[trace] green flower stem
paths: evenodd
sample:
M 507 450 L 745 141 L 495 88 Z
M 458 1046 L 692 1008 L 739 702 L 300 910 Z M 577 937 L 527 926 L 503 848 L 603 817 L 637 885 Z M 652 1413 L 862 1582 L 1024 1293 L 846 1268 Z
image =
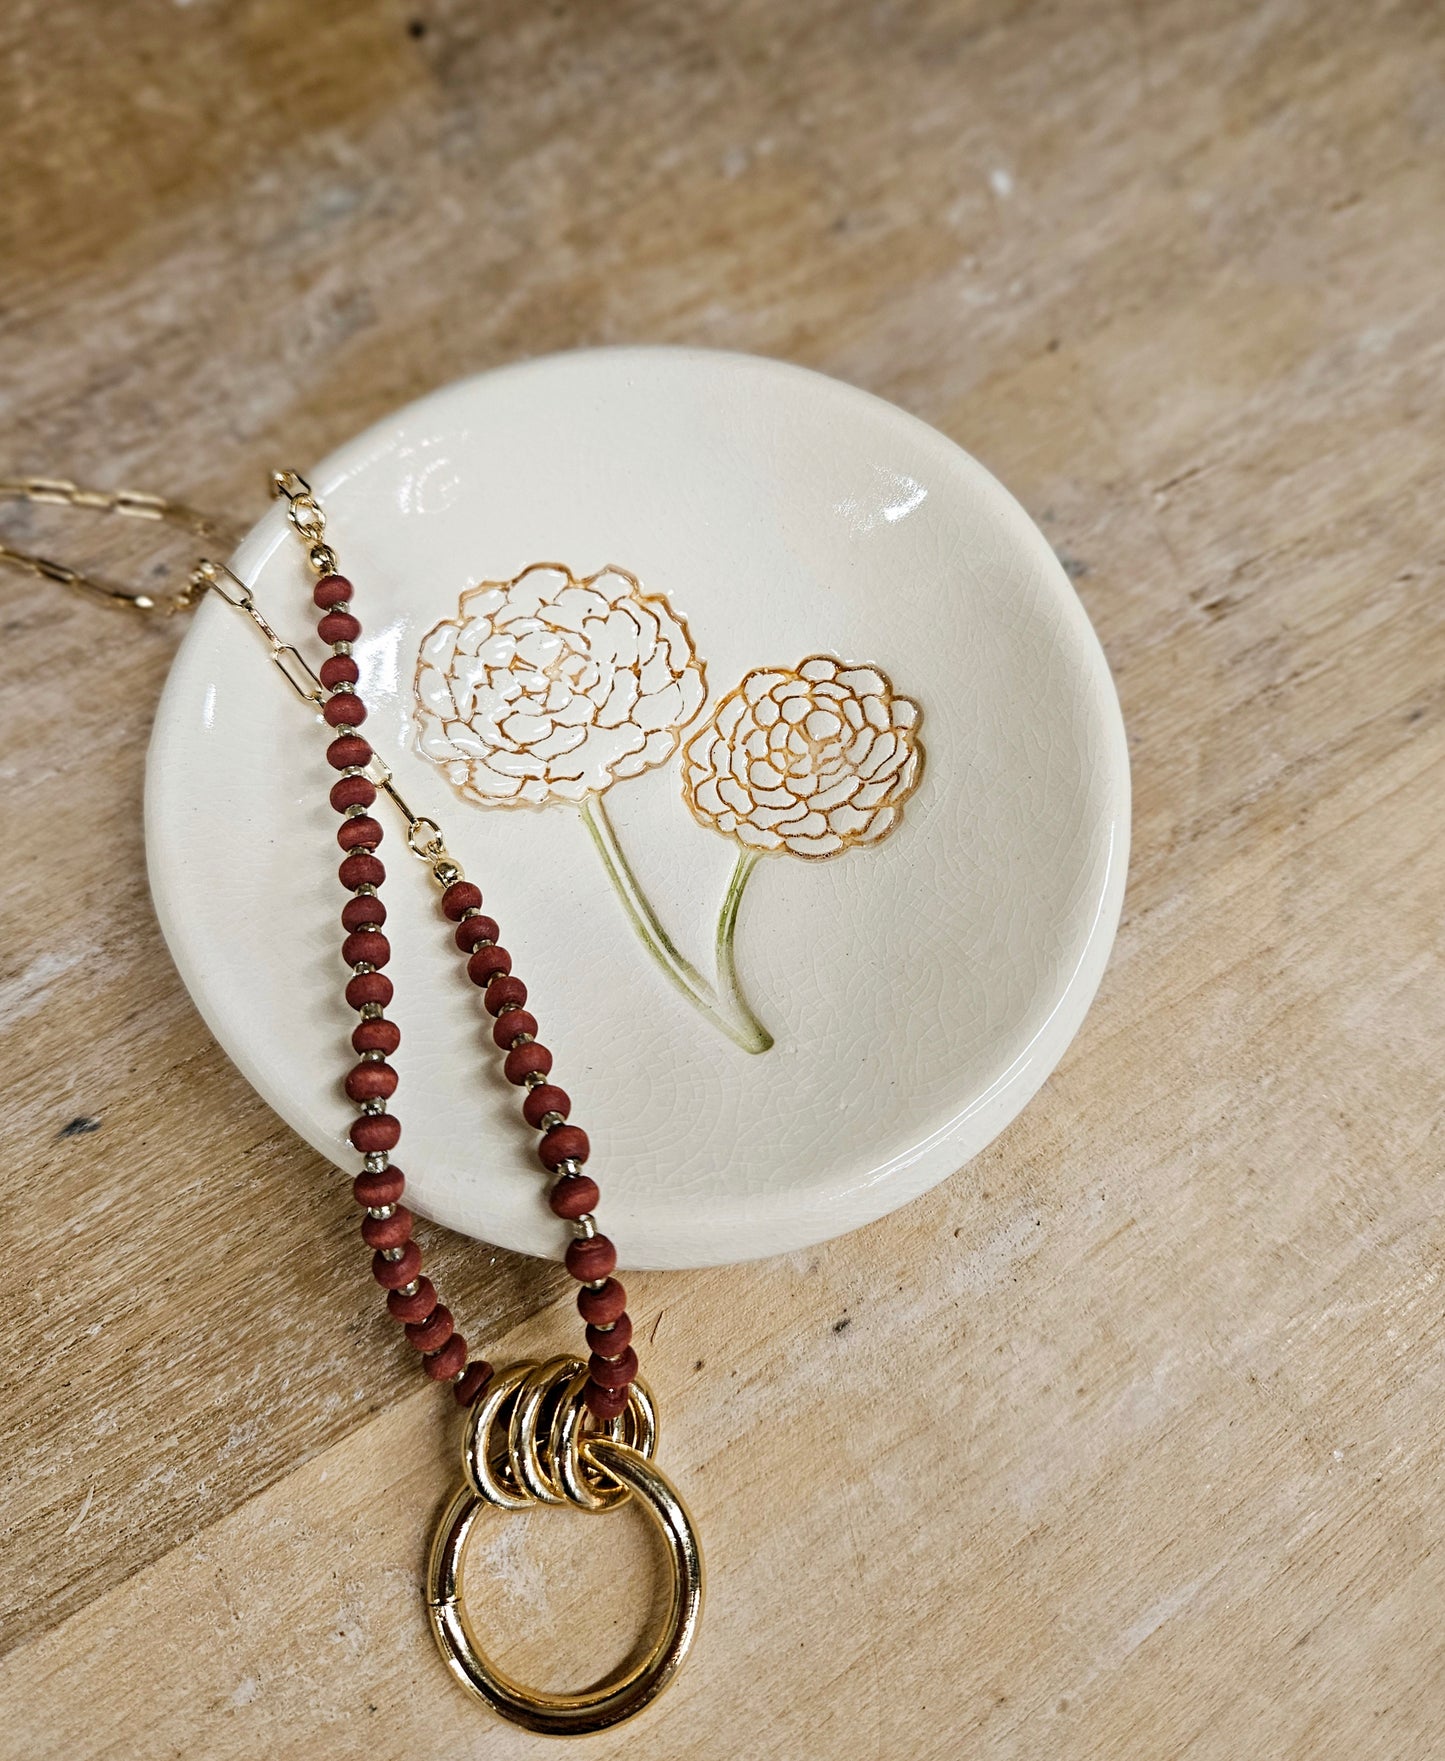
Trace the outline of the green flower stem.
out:
M 716 965 L 723 1000 L 750 1034 L 748 1048 L 761 1053 L 775 1044 L 773 1037 L 757 1017 L 741 989 L 735 965 L 734 941 L 738 910 L 749 879 L 760 859 L 759 852 L 742 848 L 734 867 L 718 918 L 716 933 Z
M 683 955 L 665 929 L 639 883 L 621 847 L 601 794 L 585 796 L 580 808 L 581 817 L 598 850 L 610 880 L 637 933 L 662 970 L 693 1005 L 745 1051 L 755 1054 L 769 1049 L 773 1041 L 741 999 L 732 968 L 731 928 L 728 933 L 729 1000 L 738 1005 L 742 1020 L 734 1020 L 719 1005 L 718 992 Z M 732 886 L 722 909 L 735 921 L 736 909 Z M 741 888 L 735 872 L 734 885 L 740 898 Z M 718 944 L 721 948 L 722 929 L 720 920 Z

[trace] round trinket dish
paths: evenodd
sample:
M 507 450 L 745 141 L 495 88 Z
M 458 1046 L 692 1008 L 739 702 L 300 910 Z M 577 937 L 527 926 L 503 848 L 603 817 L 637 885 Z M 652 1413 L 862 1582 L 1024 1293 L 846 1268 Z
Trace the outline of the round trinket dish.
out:
M 599 1219 L 629 1267 L 695 1267 L 796 1250 L 878 1218 L 960 1168 L 1017 1114 L 1054 1067 L 1084 1018 L 1108 956 L 1122 900 L 1128 847 L 1129 769 L 1117 698 L 1092 627 L 1048 543 L 1002 486 L 939 432 L 860 390 L 776 361 L 702 351 L 629 347 L 538 359 L 448 386 L 379 423 L 308 473 L 364 629 L 354 649 L 370 714 L 365 731 L 413 811 L 433 819 L 500 926 L 603 1188 Z M 158 712 L 145 779 L 148 857 L 154 902 L 175 961 L 210 1030 L 265 1100 L 320 1153 L 352 1170 L 342 1077 L 351 1060 L 325 725 L 278 675 L 254 629 L 208 594 L 181 646 Z M 546 1179 L 428 873 L 382 801 L 388 913 L 407 1200 L 426 1216 L 500 1247 L 559 1258 L 570 1234 L 545 1206 Z M 320 665 L 305 557 L 278 504 L 231 559 L 280 635 Z

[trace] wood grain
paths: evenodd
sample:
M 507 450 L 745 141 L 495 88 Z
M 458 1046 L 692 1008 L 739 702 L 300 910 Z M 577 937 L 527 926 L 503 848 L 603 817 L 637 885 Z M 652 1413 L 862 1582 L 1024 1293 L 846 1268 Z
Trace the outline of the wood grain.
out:
M 409 396 L 519 354 L 605 341 L 684 341 L 788 356 L 889 395 L 969 446 L 1024 500 L 1064 556 L 1116 669 L 1136 772 L 1135 859 L 1117 957 L 1079 1042 L 1020 1122 L 954 1181 L 865 1232 L 778 1264 L 636 1281 L 670 1467 L 687 1489 L 709 1547 L 710 1605 L 697 1657 L 654 1713 L 581 1752 L 682 1758 L 1428 1757 L 1445 1718 L 1440 1095 L 1444 707 L 1445 29 L 1427 0 L 721 4 L 181 4 L 19 0 L 0 14 L 0 401 L 4 466 L 161 489 L 248 518 L 273 462 L 312 459 Z M 6 883 L 0 895 L 0 1031 L 9 1176 L 0 1359 L 0 1754 L 78 1756 L 521 1755 L 544 1751 L 457 1696 L 429 1648 L 415 1588 L 425 1530 L 452 1477 L 451 1428 L 380 1319 L 340 1183 L 266 1111 L 208 1039 L 169 965 L 147 905 L 139 820 L 143 742 L 176 635 L 4 579 Z M 496 1609 L 527 1663 L 604 1661 L 625 1647 L 649 1580 L 636 1533 L 615 1519 L 616 1586 L 560 1517 L 498 1532 Z M 571 1337 L 555 1270 L 445 1238 L 434 1247 L 470 1333 L 528 1355 Z M 58 544 L 53 522 L 7 513 L 5 531 Z M 97 528 L 97 558 L 136 556 Z

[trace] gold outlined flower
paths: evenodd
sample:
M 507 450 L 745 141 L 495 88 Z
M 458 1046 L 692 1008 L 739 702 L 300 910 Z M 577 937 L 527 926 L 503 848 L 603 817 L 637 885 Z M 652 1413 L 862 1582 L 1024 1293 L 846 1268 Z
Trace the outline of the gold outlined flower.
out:
M 538 807 L 561 801 L 576 807 L 632 926 L 663 972 L 700 1012 L 747 1053 L 764 1053 L 775 1043 L 739 983 L 734 947 L 739 910 L 750 877 L 764 855 L 781 853 L 817 862 L 883 840 L 895 827 L 922 774 L 921 711 L 875 667 L 812 654 L 796 666 L 750 670 L 686 744 L 682 768 L 683 795 L 698 822 L 735 840 L 740 849 L 716 919 L 713 979 L 703 975 L 664 927 L 621 846 L 604 797 L 614 783 L 669 761 L 706 700 L 705 667 L 682 620 L 664 596 L 645 594 L 637 578 L 614 566 L 580 579 L 562 564 L 533 564 L 509 581 L 480 583 L 463 594 L 455 617 L 437 623 L 421 642 L 414 680 L 418 751 L 445 771 L 457 791 L 483 807 Z
M 484 582 L 462 594 L 457 616 L 438 623 L 421 643 L 415 679 L 419 751 L 442 767 L 459 791 L 485 806 L 541 806 L 557 800 L 576 804 L 669 759 L 706 697 L 705 668 L 695 652 L 685 624 L 662 596 L 646 595 L 635 577 L 613 566 L 580 580 L 562 565 L 537 563 L 508 582 Z
M 796 667 L 752 670 L 717 706 L 707 724 L 688 741 L 684 754 L 683 793 L 698 820 L 758 853 L 782 852 L 813 860 L 832 858 L 857 845 L 876 843 L 893 830 L 923 771 L 924 750 L 916 734 L 921 714 L 915 702 L 896 693 L 881 670 L 815 654 Z

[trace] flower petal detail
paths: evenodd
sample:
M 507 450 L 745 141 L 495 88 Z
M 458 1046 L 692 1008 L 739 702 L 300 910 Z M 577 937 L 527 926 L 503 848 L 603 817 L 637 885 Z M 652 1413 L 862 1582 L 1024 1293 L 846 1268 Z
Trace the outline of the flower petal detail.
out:
M 623 778 L 669 761 L 706 699 L 705 667 L 694 648 L 685 623 L 662 596 L 645 594 L 636 578 L 613 566 L 581 579 L 559 564 L 532 565 L 508 582 L 482 582 L 463 592 L 456 617 L 437 624 L 421 641 L 414 685 L 418 751 L 439 765 L 463 795 L 483 806 L 545 805 L 553 801 L 579 802 Z M 699 776 L 706 774 L 707 759 L 700 757 Z
M 916 733 L 922 715 L 916 703 L 897 694 L 879 668 L 814 654 L 794 668 L 754 669 L 716 706 L 708 723 L 688 742 L 683 794 L 698 821 L 756 851 L 775 851 L 813 860 L 828 859 L 852 847 L 876 843 L 900 822 L 903 804 L 918 785 L 925 753 Z

